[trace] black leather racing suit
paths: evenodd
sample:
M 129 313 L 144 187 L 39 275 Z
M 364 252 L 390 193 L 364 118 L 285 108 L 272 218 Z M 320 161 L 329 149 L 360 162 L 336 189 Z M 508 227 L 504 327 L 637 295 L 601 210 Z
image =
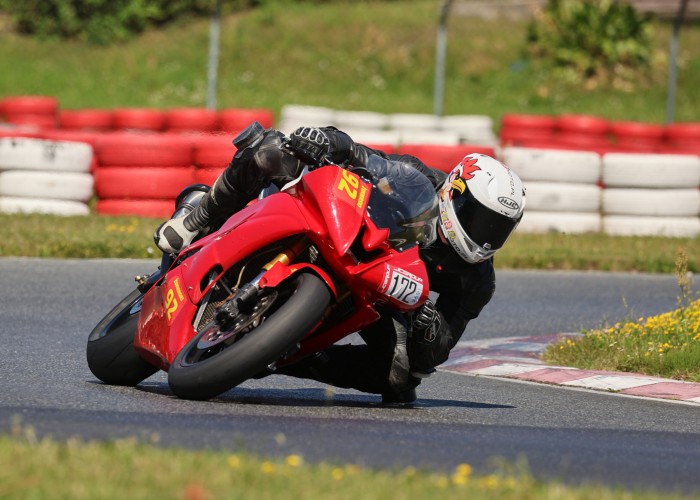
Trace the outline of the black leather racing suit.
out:
M 439 296 L 435 304 L 438 314 L 429 332 L 414 332 L 407 344 L 411 370 L 428 371 L 447 360 L 450 351 L 460 338 L 470 320 L 476 318 L 482 309 L 490 300 L 495 290 L 495 276 L 492 259 L 476 264 L 470 264 L 461 259 L 450 246 L 438 239 L 432 246 L 422 249 L 420 254 L 427 267 L 431 292 L 436 292 Z M 420 380 L 413 377 L 397 382 L 392 370 L 397 340 L 405 337 L 410 330 L 410 318 L 391 310 L 383 310 L 380 321 L 360 333 L 366 344 L 335 345 L 318 355 L 309 357 L 292 366 L 281 368 L 277 373 L 318 380 L 338 387 L 351 388 L 370 393 L 384 394 L 412 388 L 419 384 Z M 278 148 L 283 134 L 274 130 L 267 130 L 262 141 L 237 153 L 215 184 L 211 198 L 205 201 L 204 211 L 210 219 L 227 217 L 241 209 L 271 183 L 279 187 L 296 178 L 302 166 L 298 160 L 281 152 Z M 409 155 L 390 155 L 353 142 L 347 134 L 332 127 L 321 128 L 330 139 L 332 158 L 336 163 L 359 167 L 365 166 L 371 154 L 406 163 L 422 172 L 437 189 L 442 186 L 447 174 L 430 168 L 417 158 Z

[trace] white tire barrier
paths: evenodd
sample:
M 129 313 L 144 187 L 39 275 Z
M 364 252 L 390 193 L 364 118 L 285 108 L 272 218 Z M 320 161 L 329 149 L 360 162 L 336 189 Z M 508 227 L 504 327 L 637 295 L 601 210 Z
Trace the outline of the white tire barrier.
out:
M 0 197 L 8 197 L 37 198 L 49 200 L 69 200 L 86 202 L 93 196 L 93 176 L 88 173 L 72 172 L 26 171 L 17 170 L 0 172 Z
M 602 217 L 602 229 L 607 234 L 617 236 L 650 236 L 694 238 L 700 235 L 700 218 L 696 217 L 659 217 L 628 215 L 607 215 Z
M 602 191 L 602 212 L 606 215 L 676 216 L 698 216 L 700 212 L 700 190 L 695 188 L 685 189 L 646 189 L 624 188 L 608 188 Z
M 344 131 L 351 137 L 353 141 L 365 145 L 390 145 L 396 148 L 401 144 L 401 136 L 400 132 L 391 130 L 379 130 L 357 129 L 344 129 Z
M 299 127 L 304 126 L 322 127 L 336 124 L 334 119 L 335 111 L 329 108 L 312 106 L 294 105 L 286 105 L 281 109 L 280 118 L 280 122 L 277 128 L 286 134 L 289 134 Z
M 602 163 L 600 156 L 594 152 L 516 147 L 505 147 L 501 152 L 500 156 L 504 163 L 515 171 L 525 181 L 541 181 L 562 182 L 586 184 L 595 184 L 600 180 Z
M 497 144 L 498 140 L 494 132 L 493 120 L 489 117 L 484 115 L 453 115 L 440 117 L 438 125 L 439 129 L 458 133 L 461 142 L 493 146 Z
M 601 187 L 591 184 L 578 184 L 543 182 L 529 182 L 525 184 L 526 190 L 526 210 L 553 212 L 599 212 L 601 204 Z
M 39 213 L 66 216 L 84 216 L 89 214 L 89 207 L 84 203 L 78 201 L 66 200 L 54 200 L 39 198 L 0 197 L 0 212 L 7 213 Z
M 404 130 L 425 131 L 438 129 L 440 124 L 440 119 L 437 115 L 425 114 L 399 113 L 389 114 L 389 128 L 403 131 Z
M 0 170 L 27 170 L 88 172 L 93 158 L 93 150 L 90 145 L 78 142 L 52 141 L 29 138 L 0 138 Z
M 344 111 L 335 111 L 334 116 L 335 126 L 341 130 L 350 129 L 358 129 L 381 130 L 387 127 L 389 119 L 388 115 L 376 112 L 364 111 Z
M 526 209 L 523 219 L 515 231 L 525 233 L 548 233 L 552 232 L 559 233 L 579 234 L 586 233 L 595 233 L 601 231 L 601 215 L 597 213 L 555 212 L 547 212 L 529 211 Z
M 602 163 L 602 182 L 607 187 L 675 188 L 699 187 L 700 183 L 700 157 L 694 155 L 650 154 L 608 153 L 603 156 Z
M 400 140 L 401 144 L 413 144 L 436 145 L 455 146 L 460 144 L 460 136 L 457 132 L 445 131 L 417 130 L 404 130 L 400 130 Z

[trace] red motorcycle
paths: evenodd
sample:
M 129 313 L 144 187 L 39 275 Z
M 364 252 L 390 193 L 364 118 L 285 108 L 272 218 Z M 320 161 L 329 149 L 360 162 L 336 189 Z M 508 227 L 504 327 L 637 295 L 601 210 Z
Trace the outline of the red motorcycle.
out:
M 429 180 L 407 165 L 371 156 L 366 168 L 351 171 L 329 163 L 306 173 L 274 194 L 259 198 L 228 219 L 221 227 L 195 241 L 177 255 L 165 255 L 157 272 L 147 277 L 137 277 L 138 286 L 97 325 L 88 338 L 87 359 L 92 373 L 104 383 L 134 386 L 160 369 L 168 372 L 168 383 L 173 393 L 182 398 L 202 400 L 216 396 L 250 379 L 325 349 L 341 339 L 374 323 L 379 317 L 377 306 L 383 305 L 407 312 L 421 307 L 429 292 L 427 273 L 418 251 L 420 243 L 434 239 L 437 204 L 434 189 Z M 177 199 L 175 216 L 191 212 L 209 187 L 196 184 L 185 189 Z

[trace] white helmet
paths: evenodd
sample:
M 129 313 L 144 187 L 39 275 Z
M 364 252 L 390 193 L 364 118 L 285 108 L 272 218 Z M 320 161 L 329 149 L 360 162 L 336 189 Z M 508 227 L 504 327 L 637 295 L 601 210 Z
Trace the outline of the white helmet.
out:
M 440 214 L 439 223 L 442 234 L 461 258 L 470 263 L 477 263 L 492 257 L 504 244 L 521 220 L 525 205 L 525 189 L 518 175 L 500 162 L 487 155 L 473 153 L 466 156 L 449 174 L 438 195 Z

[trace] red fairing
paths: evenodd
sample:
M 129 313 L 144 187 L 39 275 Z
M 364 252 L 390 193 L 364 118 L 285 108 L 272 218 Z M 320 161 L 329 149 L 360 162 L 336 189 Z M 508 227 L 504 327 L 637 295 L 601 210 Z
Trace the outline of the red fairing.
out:
M 192 320 L 196 311 L 196 305 L 191 302 L 186 292 L 186 283 L 182 274 L 182 266 L 178 266 L 169 271 L 162 281 L 157 285 L 152 287 L 144 296 L 135 346 L 144 358 L 166 370 L 171 362 L 182 347 L 195 333 L 192 324 Z
M 316 207 L 309 206 L 309 216 L 313 216 L 314 207 L 325 219 L 325 224 L 331 244 L 339 256 L 345 255 L 347 251 L 359 232 L 370 196 L 371 186 L 355 174 L 347 170 L 330 167 L 324 167 L 313 172 L 313 175 L 307 175 L 303 180 L 305 191 L 313 200 Z
M 334 321 L 318 326 L 304 338 L 296 355 L 280 363 L 288 363 L 324 348 L 352 333 L 366 327 L 378 319 L 377 305 L 388 305 L 398 310 L 409 311 L 418 308 L 428 298 L 429 284 L 425 267 L 415 246 L 401 252 L 394 249 L 388 242 L 389 230 L 377 228 L 368 215 L 367 208 L 373 187 L 355 174 L 335 166 L 326 166 L 310 172 L 291 188 L 253 203 L 233 216 L 217 231 L 196 242 L 185 250 L 162 278 L 146 292 L 143 298 L 135 346 L 144 359 L 166 371 L 182 348 L 196 333 L 194 326 L 199 305 L 212 286 L 231 268 L 279 241 L 289 241 L 308 253 L 311 248 L 319 257 L 300 261 L 281 259 L 260 270 L 261 276 L 256 286 L 273 288 L 300 271 L 309 271 L 320 277 L 328 286 L 335 302 L 344 300 L 351 311 Z M 217 277 L 211 283 L 213 270 Z
M 192 302 L 199 303 L 206 291 L 199 288 L 198 283 L 214 266 L 219 265 L 226 270 L 244 257 L 253 253 L 258 249 L 292 235 L 318 231 L 323 232 L 321 227 L 309 225 L 300 208 L 300 201 L 287 194 L 279 194 L 250 205 L 230 218 L 218 232 L 199 241 L 190 247 L 195 253 L 182 263 L 185 282 L 189 284 L 187 291 Z

